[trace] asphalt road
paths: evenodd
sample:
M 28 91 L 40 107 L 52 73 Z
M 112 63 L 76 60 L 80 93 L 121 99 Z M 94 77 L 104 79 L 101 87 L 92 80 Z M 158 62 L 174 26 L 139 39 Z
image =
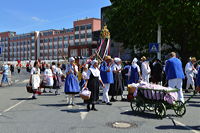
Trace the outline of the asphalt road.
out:
M 115 133 L 133 133 L 131 132 L 138 133 L 200 133 L 200 96 L 199 94 L 190 101 L 187 105 L 187 109 L 186 114 L 182 117 L 177 117 L 173 110 L 167 110 L 167 117 L 161 120 L 157 118 L 154 112 L 135 113 L 131 111 L 130 104 L 129 102 L 122 102 L 120 101 L 114 102 L 112 106 L 106 105 L 101 103 L 96 106 L 99 111 L 93 111 L 87 112 L 82 100 L 77 96 L 75 100 L 77 106 L 67 106 L 66 95 L 62 93 L 63 89 L 60 89 L 61 95 L 56 96 L 53 94 L 47 93 L 40 96 L 35 100 L 30 99 L 31 94 L 27 93 L 25 89 L 25 86 L 28 81 L 29 75 L 24 72 L 24 76 L 17 75 L 15 74 L 13 78 L 19 80 L 13 83 L 12 87 L 0 87 L 0 133 L 87 133 Z M 120 122 L 126 122 L 132 124 L 133 126 L 129 128 L 114 128 L 111 126 L 115 121 Z M 192 94 L 186 94 L 186 98 Z

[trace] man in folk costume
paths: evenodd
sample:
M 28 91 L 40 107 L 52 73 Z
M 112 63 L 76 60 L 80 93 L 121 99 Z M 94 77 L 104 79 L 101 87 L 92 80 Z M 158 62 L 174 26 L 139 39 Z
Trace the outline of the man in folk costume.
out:
M 137 64 L 138 61 L 137 58 L 134 58 L 132 62 L 132 66 L 130 68 L 128 73 L 129 77 L 129 79 L 128 84 L 137 83 L 138 83 L 141 76 L 140 72 L 140 68 Z
M 97 60 L 93 60 L 91 63 L 91 66 L 87 72 L 86 81 L 85 85 L 84 83 L 84 88 L 88 88 L 91 92 L 91 94 L 90 99 L 86 102 L 88 103 L 87 106 L 87 110 L 90 111 L 90 109 L 96 111 L 98 110 L 95 107 L 95 103 L 99 98 L 99 88 L 100 84 L 98 83 L 101 83 L 104 89 L 104 87 L 105 87 L 102 80 L 101 79 L 100 72 L 98 68 L 98 62 Z M 92 108 L 90 108 L 90 104 L 92 104 Z
M 159 59 L 155 59 L 152 65 L 152 73 L 151 71 L 152 77 L 152 82 L 156 84 L 160 84 L 161 86 L 162 82 L 162 77 L 163 71 L 163 67 L 160 60 Z
M 190 92 L 188 90 L 191 84 L 193 90 L 195 90 L 195 85 L 194 78 L 195 74 L 197 74 L 198 73 L 194 66 L 195 62 L 196 62 L 196 58 L 194 57 L 193 56 L 187 64 L 186 64 L 185 68 L 185 72 L 187 79 L 186 89 L 185 92 L 188 93 Z
M 147 61 L 145 56 L 144 55 L 141 59 L 142 63 L 141 65 L 142 73 L 142 80 L 145 82 L 149 83 L 149 81 L 151 70 L 149 64 L 149 62 Z
M 69 60 L 69 64 L 66 65 L 66 69 L 65 73 L 66 71 L 65 87 L 64 92 L 69 95 L 68 98 L 68 104 L 73 106 L 75 105 L 74 103 L 74 98 L 76 93 L 77 95 L 80 91 L 79 83 L 78 80 L 77 76 L 78 72 L 78 68 L 76 64 L 75 66 L 75 59 L 72 57 L 70 57 Z
M 103 88 L 103 95 L 102 102 L 107 104 L 108 105 L 113 105 L 110 102 L 110 100 L 108 94 L 110 86 L 110 84 L 113 84 L 114 82 L 113 77 L 113 73 L 111 64 L 112 62 L 112 58 L 109 56 L 105 56 L 104 60 L 101 65 L 100 68 L 100 72 L 102 80 L 105 86 L 105 88 Z
M 122 62 L 120 58 L 114 58 L 114 63 L 112 67 L 113 67 L 113 74 L 114 80 L 114 84 L 111 84 L 109 92 L 109 96 L 110 95 L 112 96 L 110 101 L 113 102 L 117 101 L 116 100 L 115 98 L 114 100 L 114 96 L 116 96 L 120 95 L 121 97 L 122 102 L 124 100 L 125 100 L 123 97 L 124 83 L 123 85 L 122 75 L 121 70 L 122 72 L 122 67 L 121 62 Z
M 183 92 L 182 91 L 182 87 L 183 79 L 185 78 L 184 75 L 182 67 L 182 63 L 177 57 L 176 59 L 176 54 L 175 52 L 171 52 L 170 55 L 170 60 L 169 58 L 166 62 L 165 70 L 166 76 L 166 78 L 168 81 L 169 88 L 170 87 L 179 89 L 178 93 L 178 97 L 180 101 L 184 102 Z

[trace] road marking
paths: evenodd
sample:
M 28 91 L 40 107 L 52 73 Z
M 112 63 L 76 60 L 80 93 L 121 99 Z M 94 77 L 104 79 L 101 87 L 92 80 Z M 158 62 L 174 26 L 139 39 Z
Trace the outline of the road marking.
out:
M 172 120 L 172 121 L 175 127 L 177 125 L 183 126 L 182 127 L 187 129 L 191 131 L 192 132 L 196 133 L 200 133 L 200 131 L 194 129 L 176 120 L 170 117 L 165 117 L 167 118 L 171 120 Z
M 80 112 L 81 118 L 83 121 L 85 119 L 88 113 L 89 112 Z
M 23 100 L 19 102 L 12 106 L 7 109 L 4 110 L 3 113 L 7 112 L 16 107 L 22 103 L 26 101 L 27 100 Z M 28 97 L 26 98 L 31 98 L 32 96 L 32 95 Z

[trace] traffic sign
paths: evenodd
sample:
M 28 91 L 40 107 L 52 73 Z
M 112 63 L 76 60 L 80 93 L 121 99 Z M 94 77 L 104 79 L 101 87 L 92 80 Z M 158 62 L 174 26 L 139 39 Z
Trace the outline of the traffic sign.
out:
M 149 52 L 151 53 L 155 53 L 159 52 L 159 44 L 157 43 L 149 43 Z

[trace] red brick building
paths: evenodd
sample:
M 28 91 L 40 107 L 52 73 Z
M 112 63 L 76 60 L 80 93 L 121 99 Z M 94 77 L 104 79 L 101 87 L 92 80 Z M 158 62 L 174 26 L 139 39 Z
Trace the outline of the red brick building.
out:
M 53 29 L 37 32 L 33 32 L 24 34 L 17 35 L 16 32 L 10 32 L 12 31 L 4 32 L 0 33 L 0 45 L 3 46 L 3 55 L 1 60 L 7 61 L 26 60 L 33 60 L 37 59 L 48 60 L 57 60 L 62 59 L 61 53 L 69 57 L 72 56 L 83 56 L 87 57 L 91 55 L 96 50 L 98 42 L 99 37 L 97 33 L 99 33 L 101 29 L 101 20 L 99 19 L 93 18 L 89 18 L 87 19 L 74 21 L 74 28 L 68 29 L 57 30 Z

